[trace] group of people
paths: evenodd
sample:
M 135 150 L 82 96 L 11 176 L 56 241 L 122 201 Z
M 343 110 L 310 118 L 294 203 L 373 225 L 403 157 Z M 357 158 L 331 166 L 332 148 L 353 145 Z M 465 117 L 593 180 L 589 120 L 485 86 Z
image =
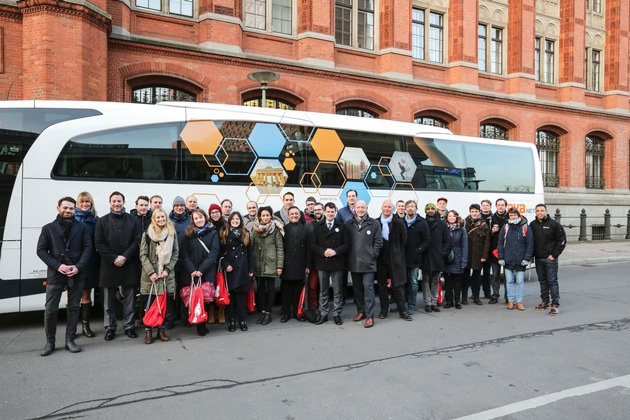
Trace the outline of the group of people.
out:
M 126 212 L 124 195 L 116 190 L 109 197 L 109 213 L 98 218 L 91 194 L 82 191 L 76 199 L 64 197 L 57 202 L 57 219 L 42 228 L 36 252 L 48 267 L 45 312 L 46 345 L 40 354 L 45 357 L 54 351 L 59 300 L 64 291 L 68 291 L 65 347 L 72 353 L 82 351 L 75 341 L 79 318 L 84 336 L 95 337 L 90 327 L 91 291 L 99 286 L 103 290 L 105 341 L 116 338 L 118 303 L 122 303 L 122 323 L 125 336 L 136 338 L 135 324 L 157 295 L 167 293 L 164 324 L 157 327 L 157 339 L 168 342 L 167 330 L 179 319 L 188 326 L 186 302 L 182 302 L 179 291 L 193 282 L 215 282 L 218 271 L 224 272 L 231 304 L 219 307 L 216 317 L 214 304 L 206 304 L 208 323 L 228 323 L 228 331 L 248 331 L 246 299 L 256 282 L 257 324 L 271 324 L 277 279 L 281 279 L 281 322 L 305 319 L 300 314 L 302 288 L 306 289 L 306 308 L 316 313 L 315 325 L 328 323 L 330 314 L 337 325 L 341 325 L 347 279 L 351 277 L 357 312 L 352 320 L 372 328 L 376 318 L 387 319 L 392 301 L 400 318 L 410 322 L 416 309 L 418 289 L 422 287 L 425 312 L 441 312 L 438 302 L 439 277 L 444 276 L 444 308 L 467 306 L 470 289 L 473 303 L 481 306 L 480 290 L 492 305 L 500 299 L 501 271 L 505 271 L 505 297 L 507 309 L 523 310 L 523 286 L 525 269 L 534 259 L 541 288 L 541 303 L 534 308 L 559 314 L 558 261 L 567 239 L 561 225 L 547 215 L 545 204 L 536 205 L 536 218 L 530 223 L 503 199 L 496 200 L 494 214 L 489 200 L 471 204 L 464 220 L 456 210 L 447 210 L 447 198 L 438 198 L 437 204 L 427 203 L 422 217 L 414 200 L 382 203 L 380 217 L 370 218 L 365 200 L 358 200 L 358 191 L 350 190 L 346 193 L 347 205 L 338 209 L 332 201 L 324 204 L 309 196 L 304 211 L 296 207 L 293 193 L 284 193 L 279 211 L 248 201 L 245 215 L 233 210 L 230 199 L 211 205 L 207 212 L 199 208 L 196 196 L 174 198 L 169 214 L 162 208 L 163 200 L 159 195 L 137 197 L 134 210 Z M 153 343 L 153 328 L 145 326 L 145 344 Z M 204 336 L 208 331 L 205 323 L 196 324 L 197 333 Z M 329 306 L 329 287 L 333 289 L 332 310 Z M 380 300 L 377 316 L 376 292 Z

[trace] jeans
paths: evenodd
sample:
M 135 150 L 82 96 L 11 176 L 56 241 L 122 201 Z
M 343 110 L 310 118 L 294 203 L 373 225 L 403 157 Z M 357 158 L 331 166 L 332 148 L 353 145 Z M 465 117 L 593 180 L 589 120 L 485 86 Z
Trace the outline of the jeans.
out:
M 332 282 L 333 292 L 334 297 L 333 304 L 333 316 L 340 316 L 343 306 L 342 277 L 343 271 L 337 271 L 319 270 L 320 293 L 319 306 L 321 317 L 328 316 L 329 312 L 328 304 L 329 298 L 329 290 L 330 282 Z
M 438 285 L 440 274 L 440 272 L 427 271 L 423 272 L 422 281 L 422 288 L 425 306 L 437 306 L 438 289 Z
M 506 286 L 508 302 L 522 302 L 524 293 L 524 287 L 525 271 L 517 271 L 505 269 L 506 282 Z M 516 287 L 513 286 L 516 281 Z
M 415 309 L 416 303 L 419 286 L 418 282 L 421 275 L 421 271 L 419 267 L 414 267 L 407 270 L 408 280 L 406 286 L 406 293 L 408 309 L 412 314 Z
M 375 309 L 374 274 L 373 272 L 363 273 L 357 273 L 353 272 L 352 275 L 354 298 L 355 297 L 357 308 L 357 313 L 364 313 L 367 318 L 373 318 Z
M 60 299 L 65 290 L 66 284 L 46 284 L 46 297 L 44 319 L 44 326 L 47 342 L 55 342 L 56 331 Z M 68 289 L 67 314 L 65 341 L 74 340 L 76 337 L 76 328 L 79 318 L 81 296 L 84 283 L 82 279 L 73 279 L 73 286 Z
M 536 258 L 535 261 L 537 274 L 540 285 L 542 302 L 546 304 L 550 304 L 550 296 L 551 298 L 551 305 L 555 306 L 559 306 L 559 302 L 560 294 L 559 296 L 558 272 L 558 260 L 550 260 L 546 258 Z

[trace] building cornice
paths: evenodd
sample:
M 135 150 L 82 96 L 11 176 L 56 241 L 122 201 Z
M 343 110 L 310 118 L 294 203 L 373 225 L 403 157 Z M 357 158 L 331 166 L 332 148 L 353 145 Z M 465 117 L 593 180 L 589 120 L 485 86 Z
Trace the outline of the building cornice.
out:
M 106 31 L 109 35 L 111 32 L 111 16 L 86 2 L 82 1 L 35 0 L 19 0 L 17 4 L 20 11 L 23 16 L 31 14 L 48 13 L 62 15 L 74 19 L 78 19 L 85 21 L 101 30 Z

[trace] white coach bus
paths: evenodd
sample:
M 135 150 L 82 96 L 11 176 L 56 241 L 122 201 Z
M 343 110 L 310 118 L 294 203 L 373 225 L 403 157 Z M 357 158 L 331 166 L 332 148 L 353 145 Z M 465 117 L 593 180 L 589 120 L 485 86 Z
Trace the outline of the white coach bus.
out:
M 243 211 L 250 200 L 280 209 L 282 194 L 290 190 L 301 208 L 307 196 L 345 206 L 345 193 L 350 189 L 358 191 L 359 198 L 367 201 L 371 215 L 378 216 L 383 200 L 417 200 L 420 208 L 442 196 L 448 198 L 448 207 L 466 215 L 470 203 L 502 197 L 532 218 L 534 206 L 543 200 L 543 185 L 536 147 L 529 143 L 500 141 L 458 136 L 445 129 L 409 123 L 306 112 L 199 103 L 163 103 L 152 105 L 94 102 L 48 101 L 0 101 L 0 313 L 40 310 L 44 307 L 46 268 L 36 255 L 36 245 L 42 226 L 55 218 L 57 200 L 64 196 L 76 197 L 80 191 L 89 191 L 94 198 L 97 214 L 109 212 L 108 197 L 114 190 L 125 194 L 127 210 L 132 210 L 137 196 L 158 194 L 163 197 L 165 210 L 170 211 L 173 197 L 195 195 L 203 210 L 227 197 L 232 201 L 234 209 Z

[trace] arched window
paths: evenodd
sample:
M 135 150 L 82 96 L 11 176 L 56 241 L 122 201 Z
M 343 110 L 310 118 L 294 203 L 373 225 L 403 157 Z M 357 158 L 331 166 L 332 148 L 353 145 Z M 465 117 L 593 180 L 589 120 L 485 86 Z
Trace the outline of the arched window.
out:
M 378 115 L 371 111 L 361 108 L 349 107 L 345 108 L 337 109 L 336 114 L 340 115 L 344 115 L 360 117 L 367 118 L 378 118 Z
M 558 155 L 560 147 L 560 140 L 558 135 L 553 132 L 545 130 L 538 130 L 537 133 L 536 144 L 538 151 L 540 160 L 544 186 L 551 187 L 559 187 L 558 162 Z
M 441 118 L 428 116 L 419 116 L 414 119 L 414 123 L 419 124 L 428 125 L 448 129 L 448 125 L 449 125 L 448 121 L 445 120 Z
M 585 187 L 591 189 L 604 189 L 603 167 L 605 152 L 605 146 L 604 141 L 602 138 L 595 136 L 586 136 L 586 170 Z
M 504 127 L 497 124 L 481 124 L 480 127 L 480 137 L 484 138 L 488 138 L 502 140 L 509 140 L 509 131 Z
M 133 89 L 132 94 L 132 102 L 137 103 L 153 104 L 164 101 L 173 101 L 196 102 L 197 94 L 179 88 L 164 86 L 145 86 L 143 87 L 138 87 Z
M 280 109 L 284 109 L 291 110 L 295 109 L 295 106 L 279 99 L 271 98 L 266 98 L 266 108 Z M 256 98 L 248 100 L 243 102 L 243 106 L 261 107 L 261 98 Z

